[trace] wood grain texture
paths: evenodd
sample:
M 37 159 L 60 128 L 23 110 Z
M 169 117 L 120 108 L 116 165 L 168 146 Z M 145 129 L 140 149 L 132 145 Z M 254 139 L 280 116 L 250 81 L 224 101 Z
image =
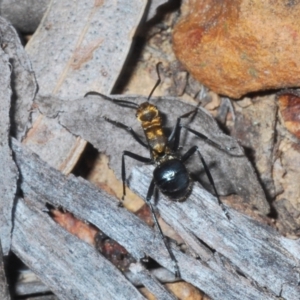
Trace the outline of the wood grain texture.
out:
M 10 296 L 8 290 L 7 282 L 6 277 L 4 266 L 3 257 L 1 241 L 0 239 L 0 299 L 5 300 L 10 300 Z
M 29 192 L 24 186 L 28 207 L 21 200 L 17 207 L 22 206 L 20 213 L 16 208 L 15 218 L 16 220 L 13 235 L 13 250 L 38 276 L 44 283 L 62 299 L 142 299 L 141 295 L 136 291 L 132 292 L 132 286 L 123 275 L 119 278 L 121 274 L 119 270 L 101 256 L 99 259 L 96 250 L 71 235 L 67 233 L 51 220 L 49 216 L 43 212 L 45 203 L 38 200 L 43 195 L 34 192 L 35 188 L 32 186 L 33 191 Z M 140 282 L 146 286 L 158 299 L 175 299 L 147 270 L 140 270 L 139 275 Z M 54 178 L 50 179 L 43 169 L 36 173 L 37 177 L 32 179 L 39 185 L 38 180 L 49 179 L 50 189 L 54 187 L 51 182 Z M 100 283 L 100 287 L 91 293 L 90 288 L 96 284 L 95 280 Z M 29 161 L 24 156 L 23 158 L 34 168 L 38 166 Z M 114 209 L 119 210 L 116 203 L 111 203 Z M 63 175 L 48 166 L 48 170 L 54 171 L 57 174 Z M 57 202 L 47 201 L 55 205 L 62 205 Z M 97 298 L 97 293 L 101 293 L 101 298 Z M 22 177 L 22 185 L 25 184 L 24 177 Z M 30 153 L 31 157 L 36 157 L 34 153 Z M 69 277 L 67 281 L 63 280 L 65 276 Z M 15 151 L 16 157 L 18 157 L 18 151 Z M 76 189 L 69 187 L 76 193 Z M 71 183 L 78 185 L 75 178 L 75 182 Z M 25 170 L 24 175 L 29 175 Z M 45 166 L 45 162 L 39 161 Z M 81 198 L 82 194 L 76 194 Z M 112 292 L 112 286 L 116 288 Z M 62 193 L 66 192 L 63 187 Z M 80 271 L 81 267 L 86 270 Z M 47 261 L 47 266 L 45 267 L 45 261 Z M 110 228 L 113 223 L 108 225 Z M 38 226 L 38 230 L 34 229 Z M 31 232 L 35 232 L 34 236 Z M 80 281 L 80 285 L 76 283 Z
M 45 95 L 54 93 L 62 99 L 67 100 L 85 95 L 88 91 L 93 90 L 109 93 L 112 89 L 120 73 L 130 48 L 135 31 L 143 15 L 146 4 L 146 0 L 118 1 L 89 0 L 81 2 L 65 2 L 52 0 L 39 27 L 26 47 L 38 80 L 40 94 Z
M 11 87 L 13 92 L 12 96 L 11 109 L 12 122 L 11 123 L 11 131 L 12 135 L 20 140 L 23 138 L 29 126 L 29 120 L 31 113 L 31 106 L 37 90 L 37 85 L 31 63 L 27 54 L 22 44 L 18 34 L 14 27 L 0 16 L 0 22 L 1 42 L 3 46 L 3 51 L 8 55 L 11 68 Z
M 111 264 L 91 247 L 65 231 L 52 221 L 48 215 L 31 206 L 27 206 L 23 200 L 19 199 L 16 207 L 15 216 L 15 224 L 13 234 L 12 246 L 13 250 L 38 276 L 43 282 L 47 284 L 54 293 L 61 299 L 144 299 L 139 293 L 125 278 L 118 269 Z
M 132 39 L 144 12 L 146 1 L 107 1 L 97 0 L 63 2 L 55 0 L 51 1 L 42 21 L 35 33 L 26 46 L 39 86 L 39 94 L 44 95 L 53 93 L 66 101 L 83 95 L 90 90 L 95 90 L 105 93 L 110 93 L 120 73 L 132 43 Z M 32 127 L 23 142 L 46 161 L 66 174 L 70 173 L 86 145 L 85 141 L 72 135 L 58 123 L 38 114 L 33 114 Z
M 10 86 L 10 80 L 11 73 L 9 60 L 9 56 L 0 48 L 0 100 L 0 159 L 1 163 L 0 182 L 0 236 L 2 247 L 3 255 L 7 255 L 10 249 L 12 224 L 12 212 L 17 186 L 18 172 L 11 155 L 11 150 L 9 144 L 10 122 L 11 97 L 12 93 Z
M 77 217 L 89 221 L 122 245 L 138 260 L 147 255 L 169 270 L 173 271 L 173 266 L 159 234 L 144 223 L 134 215 L 117 206 L 117 201 L 81 178 L 76 178 L 72 176 L 65 177 L 59 172 L 51 168 L 35 155 L 15 141 L 12 142 L 17 164 L 21 173 L 21 186 L 25 199 L 31 199 L 31 202 L 41 210 L 46 202 L 56 206 L 61 206 L 74 213 Z M 235 259 L 238 245 L 228 242 L 227 248 L 233 250 L 233 267 L 229 265 L 230 258 L 227 259 L 218 253 L 214 254 L 199 241 L 198 247 L 203 248 L 207 255 L 206 260 L 200 260 L 188 254 L 183 253 L 172 243 L 172 248 L 179 265 L 182 278 L 199 288 L 214 299 L 275 299 L 276 294 L 270 292 L 278 287 L 278 279 L 275 274 L 275 288 L 271 287 L 269 292 L 265 291 L 258 281 L 255 286 L 252 280 L 240 275 L 237 271 L 238 260 Z M 239 218 L 251 226 L 254 237 L 263 226 L 236 212 L 229 210 L 234 221 L 228 222 L 220 208 L 213 202 L 214 198 L 208 193 L 196 186 L 191 199 L 186 200 L 187 206 L 181 207 L 182 203 L 165 204 L 164 209 L 171 213 L 175 210 L 177 215 L 172 216 L 173 220 L 179 223 L 179 218 L 183 218 L 182 213 L 186 214 L 184 220 L 193 226 L 199 226 L 192 229 L 200 235 L 203 229 L 212 234 L 217 220 L 220 227 L 224 226 L 223 235 L 218 237 L 219 241 L 233 240 L 226 234 L 233 234 L 231 229 L 236 229 L 235 222 Z M 290 256 L 278 264 L 284 267 L 283 271 L 289 272 L 287 285 L 291 290 L 290 295 L 298 289 L 296 285 L 296 273 L 293 267 L 297 260 L 294 256 Z M 143 194 L 150 179 L 149 172 L 138 173 L 140 187 L 133 181 L 133 187 L 141 188 L 140 193 Z M 253 256 L 253 246 L 250 242 L 249 250 L 241 249 L 239 257 L 246 259 Z M 206 227 L 202 227 L 190 220 L 201 216 L 201 210 L 205 217 L 203 221 L 208 222 Z M 277 248 L 269 254 L 274 255 L 275 250 L 279 250 L 278 258 L 283 259 L 277 243 Z M 20 247 L 19 243 L 13 242 L 15 252 Z M 264 268 L 269 267 L 270 262 L 267 258 Z M 257 261 L 263 265 L 264 261 L 260 257 Z M 161 200 L 158 208 L 165 202 Z M 217 245 L 210 245 L 214 248 L 218 249 Z M 199 199 L 196 207 L 195 198 Z M 205 202 L 201 198 L 205 196 Z M 267 237 L 263 236 L 264 242 Z M 168 213 L 164 212 L 163 217 Z
M 274 229 L 234 210 L 229 208 L 230 221 L 226 219 L 221 209 L 218 205 L 215 197 L 200 189 L 195 184 L 193 193 L 189 196 L 188 200 L 182 203 L 172 202 L 161 195 L 157 201 L 157 207 L 163 219 L 175 229 L 198 255 L 208 263 L 212 268 L 215 263 L 213 257 L 219 257 L 223 261 L 229 263 L 234 270 L 241 273 L 248 279 L 278 296 L 285 292 L 287 299 L 297 299 L 300 292 L 300 288 L 298 284 L 299 272 L 296 266 L 299 266 L 300 245 L 299 240 L 289 240 L 279 235 Z M 130 185 L 134 191 L 140 195 L 146 195 L 150 182 L 149 178 L 152 173 L 148 166 L 132 171 Z M 199 242 L 209 246 L 214 251 L 214 255 L 210 257 L 204 255 L 197 249 Z

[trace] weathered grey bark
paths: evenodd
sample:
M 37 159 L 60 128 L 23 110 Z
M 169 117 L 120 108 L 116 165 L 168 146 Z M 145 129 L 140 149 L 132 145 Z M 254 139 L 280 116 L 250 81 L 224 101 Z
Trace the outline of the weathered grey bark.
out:
M 58 225 L 45 213 L 30 205 L 28 207 L 22 199 L 19 199 L 16 206 L 14 227 L 12 243 L 12 249 L 50 288 L 61 299 L 136 299 L 144 299 L 139 293 L 125 278 L 120 271 L 99 254 L 95 249 L 65 231 Z
M 18 296 L 26 296 L 24 295 L 30 296 L 30 295 L 46 293 L 50 291 L 49 287 L 47 286 L 42 282 L 35 276 L 37 278 L 27 278 L 23 281 L 22 279 L 18 278 L 18 280 L 14 288 L 14 294 Z M 25 273 L 30 273 L 30 277 L 34 277 L 31 275 L 36 275 L 29 269 L 27 269 Z M 24 276 L 25 278 L 27 274 Z
M 165 290 L 161 288 L 160 284 L 157 281 L 165 283 L 173 282 L 177 280 L 173 273 L 164 268 L 156 268 L 150 271 L 151 274 L 148 274 L 149 271 L 144 269 L 140 263 L 135 263 L 137 264 L 133 264 L 129 271 L 126 271 L 125 276 L 133 285 L 138 286 L 147 286 L 149 290 L 154 290 L 153 294 L 157 295 L 160 293 L 156 289 L 163 291 L 166 298 L 170 297 L 170 294 L 166 294 Z M 30 269 L 25 270 L 21 270 L 20 275 L 14 289 L 14 294 L 18 296 L 22 296 L 36 294 L 46 293 L 50 291 L 49 287 L 42 282 Z M 154 285 L 154 288 L 151 287 Z M 151 280 L 148 279 L 151 278 Z
M 43 20 L 35 34 L 26 46 L 28 52 L 34 68 L 39 86 L 40 95 L 54 94 L 66 100 L 82 96 L 92 89 L 106 93 L 111 91 L 120 73 L 131 46 L 133 35 L 143 15 L 146 4 L 146 0 L 116 1 L 89 0 L 77 2 L 52 1 Z
M 130 272 L 132 281 L 135 282 L 139 281 L 141 285 L 147 288 L 152 294 L 156 296 L 157 299 L 175 300 L 177 298 L 168 292 L 154 276 L 139 263 L 134 264 L 133 262 L 130 267 Z
M 7 255 L 10 249 L 11 234 L 12 226 L 12 211 L 17 185 L 18 172 L 14 162 L 11 156 L 11 152 L 9 144 L 10 121 L 9 117 L 11 104 L 11 96 L 10 79 L 11 73 L 10 69 L 9 58 L 0 47 L 0 100 L 0 159 L 1 163 L 0 182 L 0 239 L 1 241 L 3 254 Z
M 229 263 L 233 269 L 241 273 L 249 280 L 273 293 L 277 296 L 281 295 L 288 299 L 298 299 L 300 291 L 300 286 L 298 285 L 299 272 L 300 244 L 299 240 L 290 240 L 281 236 L 272 228 L 250 218 L 229 208 L 230 220 L 227 220 L 221 209 L 217 204 L 216 199 L 206 192 L 195 186 L 194 191 L 187 201 L 180 203 L 175 203 L 161 196 L 157 202 L 157 207 L 163 219 L 175 229 L 198 255 L 210 265 L 212 262 L 212 256 L 208 255 L 199 247 L 199 243 L 203 242 L 215 251 L 214 256 L 220 256 L 221 261 Z M 146 194 L 150 182 L 148 178 L 152 175 L 150 167 L 144 167 L 139 169 L 135 169 L 132 173 L 130 184 L 133 190 L 141 196 Z
M 12 118 L 11 123 L 11 134 L 21 140 L 24 136 L 27 129 L 31 112 L 31 106 L 37 90 L 37 86 L 31 63 L 26 52 L 14 27 L 8 22 L 4 18 L 0 17 L 0 39 L 3 50 L 8 56 L 11 68 L 11 75 L 12 101 L 11 114 Z
M 0 299 L 3 300 L 10 300 L 10 296 L 8 290 L 7 282 L 4 267 L 3 257 L 1 241 L 0 239 Z
M 8 20 L 16 28 L 20 31 L 24 33 L 33 33 L 36 29 L 41 21 L 44 14 L 50 1 L 51 0 L 29 0 L 25 1 L 21 0 L 13 0 L 15 1 L 7 0 L 0 0 L 0 15 Z
M 58 298 L 54 295 L 46 295 L 42 296 L 36 297 L 35 296 L 27 298 L 25 299 L 28 300 L 59 300 L 59 298 Z
M 12 0 L 0 0 L 0 15 L 8 20 L 16 28 L 20 31 L 24 33 L 33 33 L 37 28 L 42 19 L 45 12 L 51 0 L 33 0 L 27 1 L 19 0 L 10 1 Z M 162 5 L 167 3 L 169 0 L 151 0 L 149 8 L 147 13 L 146 20 L 149 20 L 155 16 L 157 8 Z
M 133 37 L 141 19 L 146 5 L 146 0 L 116 1 L 90 0 L 86 1 L 52 1 L 39 27 L 25 48 L 32 62 L 39 86 L 39 93 L 43 95 L 53 93 L 63 98 L 66 102 L 75 97 L 82 96 L 90 90 L 96 90 L 105 93 L 110 93 L 120 73 L 131 46 Z M 80 156 L 86 144 L 81 138 L 73 136 L 59 124 L 41 115 L 33 115 L 33 125 L 26 138 L 23 142 L 54 167 L 61 170 L 66 174 L 70 173 Z
M 295 268 L 299 263 L 299 258 L 294 253 L 300 253 L 300 247 L 298 242 L 284 239 L 271 229 L 229 208 L 231 221 L 227 220 L 223 212 L 209 193 L 195 186 L 193 192 L 187 201 L 183 203 L 172 203 L 161 196 L 158 205 L 162 216 L 177 229 L 181 226 L 186 230 L 180 232 L 184 240 L 192 239 L 197 240 L 197 248 L 193 245 L 193 251 L 200 254 L 201 260 L 181 252 L 172 244 L 172 249 L 178 262 L 182 278 L 201 289 L 214 299 L 274 299 L 281 293 L 285 295 L 286 299 L 297 299 L 300 291 L 297 280 L 298 273 Z M 121 244 L 138 260 L 147 254 L 169 270 L 173 270 L 173 266 L 159 234 L 144 223 L 134 215 L 117 206 L 117 201 L 102 191 L 97 189 L 83 179 L 72 176 L 66 177 L 59 172 L 51 168 L 36 156 L 13 140 L 13 148 L 17 164 L 21 174 L 21 187 L 25 198 L 30 200 L 31 205 L 36 207 L 31 209 L 40 215 L 46 202 L 56 206 L 61 206 L 70 211 L 80 218 L 91 222 Z M 43 260 L 37 263 L 33 256 L 27 256 L 22 246 L 25 240 L 19 238 L 20 231 L 28 222 L 28 208 L 20 203 L 24 209 L 17 211 L 19 229 L 14 231 L 13 244 L 14 249 L 23 260 L 33 267 L 43 264 Z M 144 195 L 149 183 L 151 172 L 148 167 L 141 171 L 135 171 L 131 180 L 133 189 Z M 52 238 L 47 236 L 53 232 L 49 229 L 45 238 L 41 237 L 43 231 L 39 234 L 27 236 L 28 239 L 42 239 L 43 243 Z M 214 253 L 201 243 L 201 240 L 217 251 Z M 63 240 L 54 247 L 68 247 Z M 37 251 L 47 252 L 47 247 L 40 247 Z M 243 273 L 246 277 L 239 275 L 239 271 Z M 27 233 L 24 228 L 22 235 Z M 249 270 L 245 270 L 246 264 Z

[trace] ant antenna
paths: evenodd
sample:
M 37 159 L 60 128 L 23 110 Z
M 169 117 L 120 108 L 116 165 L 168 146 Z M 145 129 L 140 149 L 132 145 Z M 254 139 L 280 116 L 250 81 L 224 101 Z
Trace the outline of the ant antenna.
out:
M 157 87 L 161 82 L 161 79 L 159 71 L 159 65 L 162 65 L 162 62 L 158 62 L 156 65 L 156 68 L 158 79 L 155 85 L 151 91 L 147 99 L 147 101 L 148 103 L 152 95 Z

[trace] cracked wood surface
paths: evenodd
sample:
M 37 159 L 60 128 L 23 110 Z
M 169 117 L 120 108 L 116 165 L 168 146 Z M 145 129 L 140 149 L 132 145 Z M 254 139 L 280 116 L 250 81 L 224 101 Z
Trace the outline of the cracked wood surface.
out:
M 298 276 L 296 267 L 299 263 L 299 241 L 291 241 L 279 236 L 274 230 L 244 215 L 229 208 L 231 221 L 228 221 L 212 195 L 195 185 L 192 195 L 184 203 L 172 203 L 161 196 L 158 202 L 158 208 L 162 216 L 176 228 L 183 226 L 185 231 L 179 231 L 183 239 L 188 241 L 191 237 L 196 240 L 197 246 L 192 248 L 195 253 L 200 255 L 200 259 L 180 251 L 172 243 L 172 248 L 179 265 L 182 278 L 196 286 L 214 299 L 274 299 L 281 293 L 288 299 L 297 299 L 300 291 L 297 280 Z M 45 203 L 60 206 L 72 212 L 78 217 L 88 221 L 95 225 L 126 248 L 136 259 L 141 259 L 146 254 L 171 271 L 173 267 L 160 236 L 156 230 L 150 228 L 134 215 L 117 206 L 117 201 L 81 178 L 70 176 L 66 177 L 59 172 L 51 168 L 30 151 L 13 140 L 13 148 L 18 166 L 21 174 L 21 186 L 25 199 L 30 199 L 39 210 L 43 209 Z M 134 190 L 144 196 L 149 183 L 151 170 L 147 167 L 143 169 L 137 169 L 132 173 L 131 185 Z M 22 244 L 16 242 L 18 237 L 14 237 L 14 248 L 17 253 Z M 203 241 L 217 252 L 212 252 L 200 242 Z M 54 251 L 46 247 L 39 247 L 39 251 Z M 35 263 L 34 257 L 30 256 L 27 263 Z M 31 235 L 31 239 L 42 239 L 39 235 Z M 244 276 L 238 275 L 242 272 Z
M 11 151 L 9 143 L 10 123 L 10 117 L 9 117 L 11 106 L 11 97 L 12 93 L 10 85 L 11 77 L 10 79 L 11 73 L 9 60 L 9 56 L 0 48 L 0 68 L 1 72 L 0 81 L 0 155 L 1 166 L 0 183 L 0 237 L 3 255 L 8 255 L 10 248 L 12 224 L 12 212 L 17 186 L 18 172 L 11 155 Z M 1 24 L 1 17 L 0 19 L 0 26 Z

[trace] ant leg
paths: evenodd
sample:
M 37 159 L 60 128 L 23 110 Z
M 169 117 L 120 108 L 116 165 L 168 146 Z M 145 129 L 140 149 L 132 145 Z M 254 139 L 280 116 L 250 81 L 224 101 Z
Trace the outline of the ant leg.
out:
M 179 146 L 181 129 L 182 127 L 181 123 L 180 123 L 182 118 L 187 118 L 191 115 L 196 113 L 198 109 L 198 107 L 195 108 L 195 109 L 177 118 L 177 122 L 170 135 L 168 138 L 168 142 L 170 142 L 173 140 L 174 140 L 173 147 L 172 147 L 175 152 L 178 150 Z
M 220 199 L 219 195 L 216 188 L 213 178 L 205 161 L 198 147 L 196 146 L 192 146 L 182 157 L 182 162 L 184 162 L 188 159 L 196 152 L 197 152 L 204 167 L 205 172 L 214 191 L 217 199 L 218 203 L 222 209 L 227 218 L 230 220 L 230 217 L 226 208 Z
M 176 124 L 169 137 L 168 136 L 168 140 L 169 144 L 174 138 L 174 144 L 173 142 L 172 150 L 176 152 L 178 150 L 179 146 L 181 130 L 183 128 L 199 137 L 205 141 L 206 141 L 218 149 L 227 152 L 236 147 L 230 148 L 224 148 L 222 147 L 218 144 L 210 139 L 205 135 L 186 126 L 180 123 L 182 118 L 186 118 L 193 114 L 195 114 L 198 110 L 199 103 L 195 109 L 177 118 L 177 120 Z
M 125 100 L 115 99 L 100 93 L 98 92 L 93 91 L 86 93 L 84 96 L 84 98 L 91 95 L 94 96 L 99 96 L 106 100 L 113 102 L 120 106 L 125 107 L 136 109 L 140 106 L 136 103 L 131 101 Z
M 120 128 L 124 129 L 131 134 L 134 139 L 141 145 L 146 148 L 149 149 L 149 145 L 147 144 L 143 141 L 141 139 L 134 130 L 130 127 L 120 122 L 112 120 L 106 117 L 104 117 L 106 121 Z
M 138 161 L 146 163 L 153 163 L 152 159 L 150 158 L 146 158 L 131 152 L 124 150 L 122 156 L 121 174 L 122 175 L 123 191 L 123 193 L 122 200 L 123 202 L 126 195 L 126 175 L 125 160 L 125 156 L 127 156 L 132 158 Z
M 157 219 L 153 206 L 151 202 L 151 199 L 154 193 L 155 187 L 154 180 L 152 179 L 147 193 L 146 200 L 147 203 L 150 208 L 154 221 L 161 235 L 166 248 L 174 265 L 175 272 L 175 276 L 178 278 L 180 278 L 180 273 L 177 261 L 171 249 L 166 236 L 164 235 L 160 226 Z
M 205 135 L 188 127 L 184 125 L 179 125 L 182 127 L 180 128 L 184 128 L 188 131 L 194 134 L 199 137 L 205 141 L 209 142 L 209 143 L 215 147 L 220 150 L 224 151 L 228 152 L 226 151 L 233 149 L 231 148 L 224 148 L 222 147 L 218 144 L 210 139 Z

